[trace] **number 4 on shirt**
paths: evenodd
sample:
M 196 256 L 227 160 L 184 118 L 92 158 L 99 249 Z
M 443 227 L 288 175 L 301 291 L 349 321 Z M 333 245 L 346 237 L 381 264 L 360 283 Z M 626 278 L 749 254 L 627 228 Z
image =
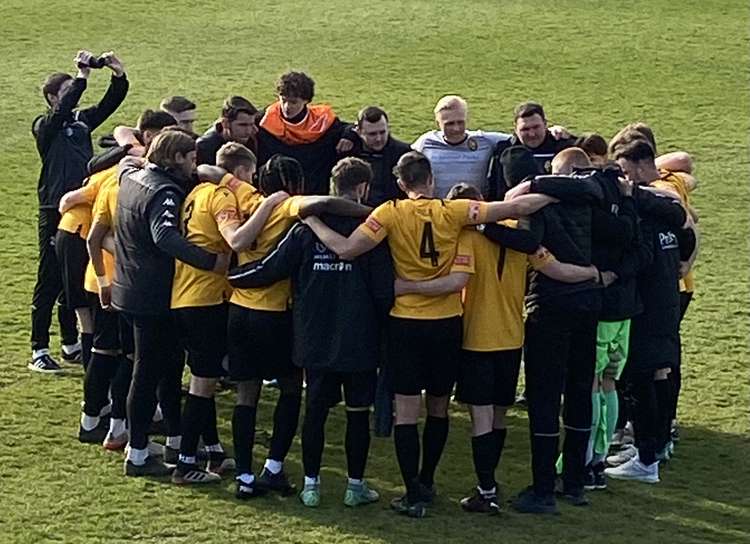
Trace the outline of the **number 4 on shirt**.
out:
M 427 221 L 424 225 L 420 246 L 420 258 L 430 258 L 432 266 L 438 266 L 439 252 L 435 249 L 435 245 L 433 236 L 432 223 Z

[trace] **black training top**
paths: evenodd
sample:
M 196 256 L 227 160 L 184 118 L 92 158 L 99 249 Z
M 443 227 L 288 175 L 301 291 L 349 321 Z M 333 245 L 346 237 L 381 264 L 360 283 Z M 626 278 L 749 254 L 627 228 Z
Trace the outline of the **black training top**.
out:
M 363 202 L 369 206 L 376 207 L 389 200 L 401 198 L 405 198 L 405 195 L 398 186 L 393 170 L 401 156 L 407 152 L 411 151 L 410 145 L 394 138 L 390 137 L 382 150 L 378 151 L 369 150 L 365 148 L 361 139 L 356 135 L 352 140 L 355 146 L 347 155 L 362 159 L 370 165 L 373 173 L 372 181 L 369 185 Z
M 266 257 L 230 271 L 229 280 L 234 288 L 249 288 L 269 285 L 291 276 L 293 295 L 294 361 L 299 368 L 343 372 L 356 372 L 376 369 L 379 358 L 380 330 L 394 302 L 393 281 L 393 266 L 387 244 L 383 243 L 352 261 L 344 261 L 320 242 L 309 227 L 298 222 Z M 347 236 L 359 226 L 361 219 L 333 216 L 322 216 L 323 221 L 338 233 Z
M 87 80 L 83 78 L 76 78 L 55 108 L 49 109 L 47 113 L 37 117 L 32 124 L 32 131 L 42 163 L 38 186 L 39 208 L 44 209 L 57 209 L 62 195 L 69 191 L 79 188 L 87 175 L 87 163 L 92 158 L 93 152 L 91 133 L 116 111 L 127 95 L 129 83 L 124 73 L 121 77 L 112 76 L 108 89 L 97 105 L 80 110 L 75 110 L 81 97 L 87 86 Z

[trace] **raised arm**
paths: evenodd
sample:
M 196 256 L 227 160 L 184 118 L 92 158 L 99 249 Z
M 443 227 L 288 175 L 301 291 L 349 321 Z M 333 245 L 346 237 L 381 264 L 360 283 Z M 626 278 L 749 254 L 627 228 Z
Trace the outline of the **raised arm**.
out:
M 106 60 L 106 65 L 113 73 L 107 91 L 100 101 L 94 106 L 85 109 L 81 111 L 81 115 L 84 119 L 86 123 L 92 131 L 98 127 L 108 118 L 113 114 L 124 100 L 127 94 L 129 87 L 129 82 L 127 79 L 124 68 L 121 62 L 111 51 L 102 55 Z
M 356 230 L 347 238 L 332 230 L 316 216 L 306 217 L 304 221 L 313 231 L 323 244 L 336 254 L 342 259 L 347 260 L 351 260 L 374 248 L 379 242 L 369 237 L 359 229 Z

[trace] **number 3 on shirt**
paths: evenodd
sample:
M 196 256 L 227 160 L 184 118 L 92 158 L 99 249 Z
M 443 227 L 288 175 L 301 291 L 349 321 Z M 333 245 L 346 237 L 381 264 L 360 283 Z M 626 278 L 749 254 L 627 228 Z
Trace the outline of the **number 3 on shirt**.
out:
M 427 221 L 424 225 L 420 246 L 420 258 L 430 258 L 432 266 L 438 266 L 439 252 L 435 249 L 435 245 L 433 236 L 432 223 Z
M 188 224 L 192 216 L 193 211 L 194 207 L 194 200 L 192 200 L 186 204 L 183 215 L 182 230 L 183 237 L 188 235 Z

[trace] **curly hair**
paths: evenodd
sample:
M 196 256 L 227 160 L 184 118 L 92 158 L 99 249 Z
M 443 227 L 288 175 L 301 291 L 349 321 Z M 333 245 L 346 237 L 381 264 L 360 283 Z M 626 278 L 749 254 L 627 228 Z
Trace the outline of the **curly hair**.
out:
M 315 81 L 303 72 L 299 72 L 291 71 L 280 76 L 276 83 L 276 90 L 278 95 L 290 98 L 299 98 L 308 101 L 313 100 Z

